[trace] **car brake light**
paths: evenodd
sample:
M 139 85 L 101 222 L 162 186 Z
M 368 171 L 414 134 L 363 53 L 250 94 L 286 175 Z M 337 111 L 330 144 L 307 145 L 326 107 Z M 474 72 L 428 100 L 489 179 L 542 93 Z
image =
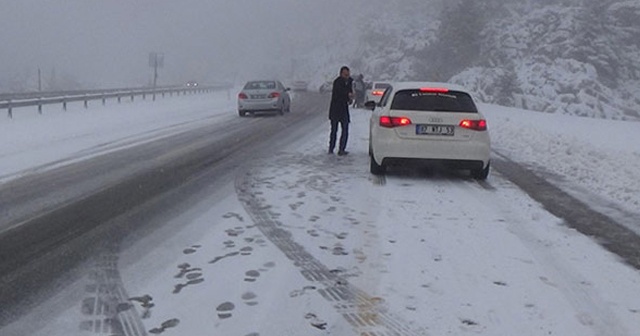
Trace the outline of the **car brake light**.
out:
M 372 90 L 372 95 L 377 96 L 382 96 L 384 93 L 384 91 L 378 90 L 374 90 L 373 92 Z
M 380 126 L 389 128 L 400 127 L 410 125 L 412 124 L 412 122 L 409 118 L 403 117 L 395 117 L 381 116 L 379 122 Z
M 248 96 L 244 93 L 242 92 L 238 94 L 238 98 L 241 99 L 248 99 Z
M 280 93 L 278 92 L 271 92 L 273 93 L 269 94 L 268 98 L 276 98 L 280 97 Z
M 463 128 L 475 130 L 480 131 L 485 131 L 487 128 L 487 124 L 486 120 L 482 119 L 478 120 L 471 120 L 465 119 L 460 122 L 459 126 Z
M 449 91 L 449 89 L 445 88 L 432 88 L 426 87 L 424 88 L 419 88 L 420 92 L 431 93 L 448 93 Z

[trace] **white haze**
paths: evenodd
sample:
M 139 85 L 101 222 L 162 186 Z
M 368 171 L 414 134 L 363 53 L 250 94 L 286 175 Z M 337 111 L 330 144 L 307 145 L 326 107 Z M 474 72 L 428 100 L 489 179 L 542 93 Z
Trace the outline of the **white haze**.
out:
M 53 77 L 85 87 L 147 85 L 153 76 L 148 64 L 148 54 L 154 50 L 165 54 L 165 68 L 160 71 L 160 84 L 181 83 L 188 80 L 209 81 L 229 80 L 250 76 L 284 76 L 291 72 L 292 59 L 318 45 L 331 45 L 331 41 L 344 42 L 357 27 L 358 9 L 381 1 L 349 1 L 331 0 L 313 1 L 291 0 L 84 0 L 0 0 L 0 89 L 33 89 L 38 67 L 42 70 L 43 81 L 46 86 Z

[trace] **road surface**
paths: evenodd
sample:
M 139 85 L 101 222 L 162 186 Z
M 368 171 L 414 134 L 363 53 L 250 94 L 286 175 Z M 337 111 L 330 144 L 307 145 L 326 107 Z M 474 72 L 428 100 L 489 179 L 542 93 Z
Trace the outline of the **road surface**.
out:
M 3 335 L 54 335 L 83 334 L 94 335 L 199 334 L 203 328 L 214 328 L 225 334 L 253 335 L 296 334 L 308 326 L 308 334 L 345 334 L 345 329 L 360 335 L 425 335 L 456 331 L 493 334 L 522 326 L 530 335 L 538 331 L 630 335 L 640 307 L 628 305 L 607 289 L 573 287 L 581 283 L 605 281 L 571 263 L 575 256 L 541 237 L 557 235 L 598 255 L 592 258 L 625 274 L 617 286 L 622 293 L 638 284 L 635 270 L 609 256 L 595 244 L 595 240 L 631 267 L 640 268 L 640 237 L 564 192 L 548 181 L 496 152 L 493 175 L 487 182 L 476 182 L 461 174 L 438 171 L 429 173 L 396 171 L 384 179 L 368 175 L 365 132 L 354 126 L 350 156 L 339 159 L 325 154 L 327 96 L 309 93 L 298 96 L 289 115 L 251 118 L 227 117 L 204 120 L 200 127 L 16 179 L 0 184 L 1 221 L 0 226 L 0 329 Z M 450 300 L 447 291 L 469 291 L 464 280 L 439 289 L 442 302 L 425 313 L 421 295 L 405 288 L 407 280 L 435 270 L 431 263 L 449 263 L 441 276 L 470 277 L 475 282 L 493 271 L 485 269 L 465 269 L 473 256 L 482 255 L 507 277 L 510 261 L 502 260 L 503 252 L 518 254 L 509 248 L 514 235 L 530 256 L 513 256 L 526 266 L 535 264 L 556 277 L 540 276 L 536 284 L 522 289 L 521 294 L 544 286 L 566 293 L 557 305 L 569 309 L 574 322 L 564 322 L 566 315 L 548 316 L 544 322 L 520 321 L 525 314 L 545 315 L 545 303 L 519 302 L 522 316 L 497 307 L 489 316 L 453 316 L 445 307 Z M 259 306 L 263 323 L 282 299 L 268 296 L 268 291 L 288 293 L 287 299 L 314 296 L 290 305 L 305 310 L 289 328 L 270 325 L 242 332 L 242 319 L 232 325 L 232 315 L 243 315 L 238 302 L 213 299 L 234 291 L 234 283 L 259 283 L 269 274 L 280 277 L 262 290 L 237 292 L 247 306 Z M 208 284 L 207 267 L 220 267 L 226 259 L 235 260 L 233 266 L 218 271 L 229 275 L 213 282 L 229 283 L 209 290 L 210 298 L 194 290 Z M 209 305 L 211 318 L 181 314 L 179 294 L 194 293 L 192 310 Z M 210 242 L 222 245 L 207 262 L 176 262 L 181 258 L 197 258 Z M 353 111 L 355 123 L 366 121 L 366 111 Z M 437 292 L 435 280 L 414 286 Z M 549 227 L 544 233 L 527 225 L 540 222 Z M 489 285 L 506 288 L 509 282 L 495 278 Z M 420 223 L 449 224 L 420 231 Z M 422 246 L 401 242 L 420 236 Z M 456 253 L 442 241 L 461 244 Z M 287 323 L 293 319 L 285 315 L 273 318 Z M 630 302 L 640 298 L 638 293 L 628 293 Z M 151 293 L 167 285 L 166 294 Z M 337 229 L 335 221 L 344 221 L 347 226 Z M 244 275 L 236 280 L 231 276 L 236 270 Z M 553 292 L 539 294 L 554 301 Z M 595 239 L 588 239 L 568 227 Z M 491 236 L 502 238 L 491 243 Z

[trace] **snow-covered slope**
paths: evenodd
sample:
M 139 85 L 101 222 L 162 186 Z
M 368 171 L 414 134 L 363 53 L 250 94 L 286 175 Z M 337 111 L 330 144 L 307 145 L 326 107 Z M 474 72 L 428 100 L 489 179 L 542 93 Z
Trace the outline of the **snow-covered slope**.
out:
M 532 10 L 526 6 L 514 7 L 507 17 L 489 22 L 483 33 L 483 46 L 478 65 L 455 76 L 452 81 L 464 84 L 475 90 L 488 102 L 507 98 L 507 102 L 519 107 L 540 111 L 613 119 L 637 119 L 640 96 L 637 92 L 637 81 L 640 68 L 637 63 L 640 41 L 636 36 L 640 33 L 640 3 L 628 1 L 620 1 L 596 7 L 556 5 L 543 6 Z M 494 94 L 494 90 L 510 94 L 511 98 Z M 628 20 L 635 16 L 635 21 Z
M 344 63 L 352 65 L 355 73 L 363 72 L 368 80 L 427 80 L 450 81 L 462 84 L 475 92 L 480 99 L 486 102 L 538 111 L 611 119 L 640 120 L 640 62 L 640 3 L 636 1 L 607 1 L 571 0 L 560 3 L 556 1 L 487 1 L 481 4 L 464 2 L 421 1 L 402 1 L 391 1 L 384 7 L 374 6 L 364 7 L 362 12 L 354 18 L 358 23 L 358 40 L 343 45 L 338 38 L 332 44 L 311 49 L 305 63 L 310 68 L 309 75 L 316 85 L 336 75 L 338 66 Z

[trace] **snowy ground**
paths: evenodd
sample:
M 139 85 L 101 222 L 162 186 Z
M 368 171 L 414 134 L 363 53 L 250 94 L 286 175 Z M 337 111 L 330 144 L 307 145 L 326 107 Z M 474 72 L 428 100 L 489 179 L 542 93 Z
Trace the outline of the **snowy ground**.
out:
M 124 98 L 121 105 L 114 101 L 108 101 L 105 107 L 98 101 L 90 102 L 90 108 L 85 110 L 82 103 L 68 104 L 68 111 L 63 111 L 60 105 L 44 106 L 43 115 L 38 115 L 36 107 L 29 107 L 14 109 L 14 119 L 0 118 L 0 132 L 2 139 L 0 146 L 0 181 L 5 181 L 27 173 L 32 173 L 123 148 L 144 142 L 148 142 L 199 126 L 204 121 L 210 121 L 213 117 L 221 121 L 238 116 L 235 112 L 235 91 L 231 90 L 228 95 L 227 91 L 176 97 L 158 98 L 154 103 L 149 100 L 143 101 L 138 96 L 133 103 Z
M 568 228 L 496 172 L 483 184 L 460 176 L 440 173 L 430 176 L 409 172 L 389 175 L 386 179 L 373 178 L 368 172 L 367 141 L 367 111 L 354 111 L 349 156 L 340 158 L 326 154 L 326 126 L 283 149 L 274 157 L 254 163 L 223 188 L 171 221 L 171 225 L 134 242 L 119 255 L 119 269 L 130 300 L 122 302 L 122 311 L 136 311 L 148 333 L 167 335 L 197 335 L 212 334 L 250 336 L 291 335 L 457 335 L 635 335 L 640 328 L 640 275 L 588 238 Z M 485 106 L 496 151 L 512 159 L 546 170 L 569 185 L 595 192 L 633 212 L 638 210 L 638 170 L 619 168 L 619 161 L 637 165 L 640 160 L 633 131 L 637 124 L 551 115 Z M 34 336 L 75 333 L 85 317 L 79 303 Z
M 569 229 L 507 181 L 495 173 L 486 186 L 458 176 L 423 176 L 410 174 L 390 175 L 383 185 L 367 172 L 366 111 L 355 113 L 350 157 L 342 158 L 324 155 L 326 131 L 320 130 L 238 177 L 236 188 L 245 209 L 232 196 L 191 221 L 192 240 L 173 239 L 144 258 L 132 262 L 123 272 L 125 286 L 137 294 L 149 294 L 157 305 L 144 324 L 150 329 L 176 318 L 181 322 L 174 330 L 166 329 L 166 335 L 196 334 L 211 329 L 226 335 L 344 335 L 368 332 L 396 332 L 400 334 L 573 335 L 632 335 L 640 326 L 640 276 L 589 239 Z M 348 281 L 349 285 L 336 285 L 322 276 L 324 269 Z M 190 276 L 197 281 L 184 287 Z M 207 234 L 199 231 L 210 224 Z M 496 146 L 501 149 L 499 133 Z
M 607 120 L 561 115 L 540 113 L 485 104 L 482 108 L 489 121 L 494 150 L 510 159 L 530 166 L 544 176 L 553 180 L 575 196 L 596 206 L 604 204 L 608 207 L 618 207 L 629 213 L 637 214 L 640 207 L 640 143 L 639 122 Z M 640 233 L 640 224 L 636 223 L 634 230 Z

